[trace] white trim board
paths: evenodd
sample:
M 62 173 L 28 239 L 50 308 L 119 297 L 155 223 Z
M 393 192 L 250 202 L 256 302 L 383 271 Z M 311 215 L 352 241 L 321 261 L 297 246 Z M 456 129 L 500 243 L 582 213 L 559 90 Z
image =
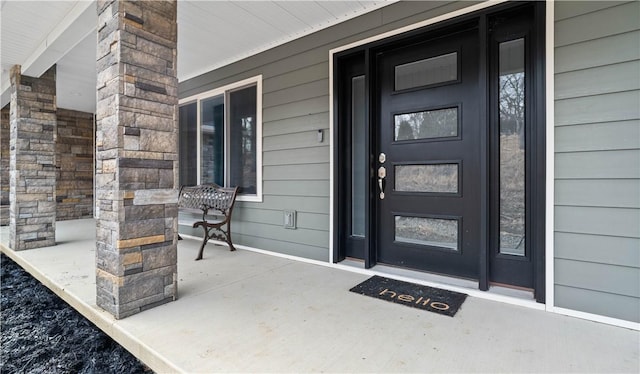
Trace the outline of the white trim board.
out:
M 555 224 L 554 220 L 555 172 L 554 162 L 555 158 L 555 111 L 554 107 L 555 91 L 554 79 L 555 69 L 554 63 L 555 27 L 555 0 L 547 0 L 545 10 L 545 84 L 546 140 L 546 157 L 545 176 L 546 180 L 545 203 L 545 303 L 548 311 L 553 311 L 555 303 L 555 290 L 554 285 L 555 281 L 554 264 L 554 230 Z

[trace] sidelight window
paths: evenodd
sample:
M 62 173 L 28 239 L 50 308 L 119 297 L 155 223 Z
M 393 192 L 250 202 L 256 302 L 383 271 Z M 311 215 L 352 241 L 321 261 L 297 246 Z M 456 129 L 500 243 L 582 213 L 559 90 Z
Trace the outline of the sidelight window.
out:
M 365 133 L 366 129 L 366 121 L 365 114 L 366 106 L 365 83 L 365 78 L 363 75 L 352 78 L 351 87 L 352 96 L 351 99 L 352 110 L 351 117 L 351 148 L 352 152 L 351 157 L 352 182 L 351 187 L 351 236 L 365 237 L 365 221 L 366 187 L 365 183 L 367 170 L 366 165 Z
M 500 253 L 504 254 L 521 256 L 525 256 L 525 125 L 525 43 L 524 38 L 499 43 L 499 145 L 500 215 L 499 225 L 500 239 Z

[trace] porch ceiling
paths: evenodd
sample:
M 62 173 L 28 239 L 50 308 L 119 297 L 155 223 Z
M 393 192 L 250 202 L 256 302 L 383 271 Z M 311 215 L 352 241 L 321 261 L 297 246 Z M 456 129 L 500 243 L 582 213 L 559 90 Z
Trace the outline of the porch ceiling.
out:
M 178 0 L 178 79 L 182 81 L 265 50 L 392 3 L 397 0 L 348 1 L 202 1 Z M 9 69 L 16 64 L 22 65 L 23 75 L 39 76 L 55 63 L 58 67 L 57 86 L 59 107 L 95 113 L 96 51 L 95 33 L 97 18 L 95 1 L 36 1 L 0 0 L 1 34 L 0 53 L 0 75 L 1 108 L 9 102 Z

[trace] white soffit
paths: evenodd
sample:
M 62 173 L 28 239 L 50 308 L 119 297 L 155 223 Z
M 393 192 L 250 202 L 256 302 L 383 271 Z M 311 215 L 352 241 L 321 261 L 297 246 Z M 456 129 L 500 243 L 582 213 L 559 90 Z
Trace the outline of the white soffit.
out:
M 2 0 L 0 7 L 1 42 L 0 46 L 2 74 L 8 74 L 10 67 L 15 64 L 26 65 L 28 60 L 32 58 L 37 49 L 47 44 L 47 40 L 54 29 L 61 23 L 64 18 L 75 6 L 77 2 L 67 1 L 14 1 Z

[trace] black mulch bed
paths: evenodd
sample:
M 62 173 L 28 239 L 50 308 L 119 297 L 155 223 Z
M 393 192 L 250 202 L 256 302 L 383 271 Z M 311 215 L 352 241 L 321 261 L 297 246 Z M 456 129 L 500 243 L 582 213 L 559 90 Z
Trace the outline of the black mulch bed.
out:
M 0 296 L 0 330 L 1 334 L 0 373 L 154 373 L 61 299 L 32 277 L 3 253 L 0 258 L 1 267 L 0 278 L 1 283 Z

